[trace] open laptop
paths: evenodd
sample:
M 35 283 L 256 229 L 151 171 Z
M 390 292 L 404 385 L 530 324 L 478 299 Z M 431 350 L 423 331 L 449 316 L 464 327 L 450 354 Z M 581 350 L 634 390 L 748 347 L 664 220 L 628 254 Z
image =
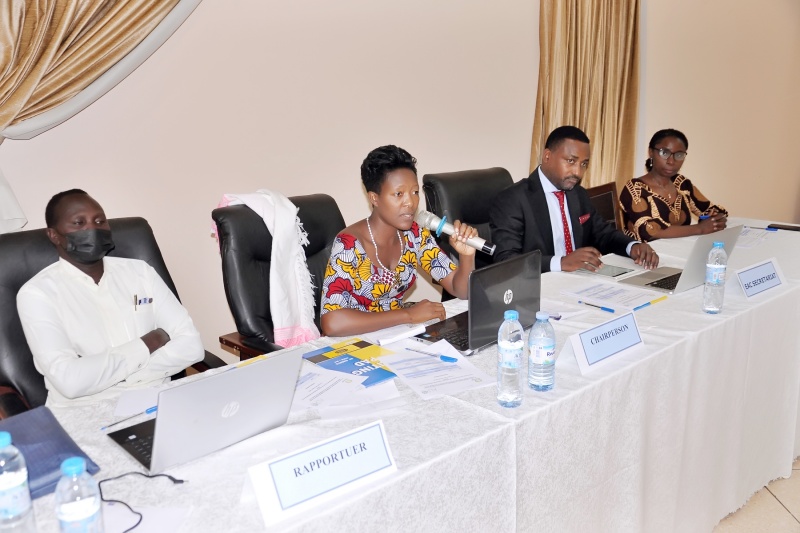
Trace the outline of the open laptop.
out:
M 687 259 L 684 269 L 680 269 L 669 267 L 662 267 L 620 280 L 618 282 L 642 287 L 671 294 L 685 291 L 704 284 L 707 258 L 714 242 L 722 242 L 729 258 L 733 252 L 737 240 L 742 230 L 742 226 L 735 226 L 718 232 L 699 236 L 695 242 Z
M 470 274 L 468 310 L 446 320 L 427 326 L 425 331 L 416 337 L 432 342 L 445 339 L 459 351 L 467 355 L 478 349 L 497 341 L 498 328 L 503 321 L 504 310 L 515 309 L 519 314 L 519 320 L 524 328 L 530 327 L 535 321 L 535 316 L 540 307 L 541 285 L 541 253 L 537 250 L 475 270 Z
M 284 424 L 288 417 L 302 360 L 302 350 L 295 350 L 238 367 L 234 367 L 208 377 L 159 391 L 157 417 L 107 434 L 152 473 L 161 472 L 170 467 L 199 458 L 248 438 Z

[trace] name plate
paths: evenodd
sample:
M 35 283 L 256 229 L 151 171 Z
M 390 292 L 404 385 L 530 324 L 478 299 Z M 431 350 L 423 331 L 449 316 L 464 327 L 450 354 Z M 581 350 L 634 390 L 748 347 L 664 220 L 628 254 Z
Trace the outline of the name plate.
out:
M 321 503 L 334 499 L 341 495 L 390 474 L 397 469 L 388 445 L 382 421 L 377 421 L 319 443 L 252 467 L 249 471 L 265 524 L 268 526 Z
M 581 373 L 584 375 L 606 365 L 611 361 L 612 357 L 643 343 L 634 314 L 631 312 L 570 337 L 571 341 Z
M 778 266 L 775 258 L 770 259 L 736 271 L 737 278 L 747 298 L 750 298 L 765 291 L 787 284 Z

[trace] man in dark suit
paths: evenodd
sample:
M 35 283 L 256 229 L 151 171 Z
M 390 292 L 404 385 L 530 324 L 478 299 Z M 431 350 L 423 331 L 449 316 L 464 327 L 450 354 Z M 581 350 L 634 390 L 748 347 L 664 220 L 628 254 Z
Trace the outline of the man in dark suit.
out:
M 563 126 L 556 129 L 548 136 L 540 165 L 529 177 L 518 182 L 498 194 L 490 211 L 491 240 L 496 244 L 495 262 L 534 250 L 542 251 L 542 271 L 572 271 L 582 268 L 594 271 L 602 267 L 601 256 L 606 253 L 630 256 L 638 264 L 650 269 L 658 266 L 658 256 L 648 244 L 635 241 L 618 230 L 596 213 L 585 190 L 579 185 L 588 166 L 590 153 L 589 140 L 583 131 L 573 126 Z

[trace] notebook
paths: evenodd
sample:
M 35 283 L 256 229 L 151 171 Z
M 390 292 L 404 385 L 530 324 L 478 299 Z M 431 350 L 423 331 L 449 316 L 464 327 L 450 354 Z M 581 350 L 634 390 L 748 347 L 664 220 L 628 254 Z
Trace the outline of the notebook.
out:
M 499 327 L 503 321 L 504 311 L 511 309 L 518 310 L 519 320 L 524 328 L 530 327 L 535 321 L 535 316 L 540 307 L 541 287 L 541 252 L 537 250 L 496 263 L 473 271 L 469 278 L 469 292 L 468 311 L 426 327 L 426 332 L 416 336 L 421 339 L 432 342 L 445 339 L 463 354 L 468 355 L 475 351 L 496 341 Z
M 160 391 L 156 418 L 107 434 L 152 473 L 161 472 L 173 466 L 199 458 L 248 438 L 284 424 L 288 417 L 302 360 L 302 350 L 294 350 L 241 366 L 236 366 L 208 377 Z
M 706 261 L 714 242 L 723 242 L 725 250 L 729 258 L 733 252 L 737 240 L 742 230 L 742 226 L 735 226 L 718 232 L 699 236 L 696 240 L 687 259 L 684 269 L 680 269 L 669 267 L 662 267 L 626 278 L 620 279 L 618 283 L 625 283 L 671 294 L 683 292 L 704 284 L 705 279 Z
M 0 431 L 10 432 L 12 439 L 12 444 L 20 450 L 26 461 L 28 472 L 31 497 L 35 499 L 53 492 L 61 477 L 60 464 L 66 459 L 76 456 L 82 457 L 86 460 L 87 470 L 92 475 L 98 472 L 99 468 L 70 437 L 47 407 L 41 406 L 0 421 Z

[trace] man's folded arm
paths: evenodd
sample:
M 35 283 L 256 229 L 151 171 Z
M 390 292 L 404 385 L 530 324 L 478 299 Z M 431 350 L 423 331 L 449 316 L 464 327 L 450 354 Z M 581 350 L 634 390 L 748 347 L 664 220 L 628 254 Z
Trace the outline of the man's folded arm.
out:
M 124 380 L 131 374 L 146 365 L 150 355 L 146 345 L 138 338 L 110 349 L 101 354 L 77 354 L 56 310 L 43 293 L 33 290 L 22 290 L 17 297 L 18 310 L 24 333 L 34 358 L 35 366 L 62 395 L 70 399 L 98 393 Z
M 170 336 L 170 340 L 162 347 L 154 351 L 146 365 L 129 376 L 127 380 L 131 384 L 170 376 L 182 370 L 203 359 L 205 354 L 199 333 L 195 327 L 187 311 L 181 304 L 156 272 L 150 268 L 152 279 L 155 319 L 155 327 L 163 329 Z

